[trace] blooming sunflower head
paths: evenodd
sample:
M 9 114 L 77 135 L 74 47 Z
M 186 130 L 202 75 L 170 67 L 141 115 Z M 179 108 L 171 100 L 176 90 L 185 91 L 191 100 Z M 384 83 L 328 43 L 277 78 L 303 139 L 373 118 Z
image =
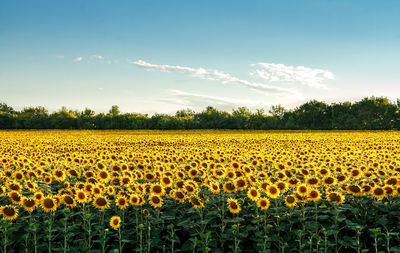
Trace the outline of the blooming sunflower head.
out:
M 120 228 L 121 222 L 121 218 L 118 216 L 115 216 L 111 217 L 110 221 L 110 225 L 113 229 L 118 230 Z

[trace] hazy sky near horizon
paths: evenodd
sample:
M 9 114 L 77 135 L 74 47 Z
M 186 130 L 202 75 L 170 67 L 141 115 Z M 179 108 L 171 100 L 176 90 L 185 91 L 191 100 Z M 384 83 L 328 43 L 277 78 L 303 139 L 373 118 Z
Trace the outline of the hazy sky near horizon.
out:
M 112 105 L 119 105 L 122 112 L 163 113 L 172 113 L 179 109 L 189 108 L 199 111 L 209 105 L 229 111 L 240 106 L 268 109 L 271 105 L 281 104 L 287 107 L 293 107 L 312 99 L 334 102 L 360 99 L 367 96 L 383 96 L 393 99 L 400 98 L 400 1 L 394 0 L 377 1 L 373 0 L 279 1 L 218 0 L 188 1 L 181 0 L 169 1 L 132 1 L 82 0 L 57 1 L 30 0 L 18 1 L 0 0 L 0 102 L 4 102 L 17 109 L 29 106 L 43 106 L 54 112 L 62 107 L 81 110 L 87 107 L 99 112 L 107 111 Z

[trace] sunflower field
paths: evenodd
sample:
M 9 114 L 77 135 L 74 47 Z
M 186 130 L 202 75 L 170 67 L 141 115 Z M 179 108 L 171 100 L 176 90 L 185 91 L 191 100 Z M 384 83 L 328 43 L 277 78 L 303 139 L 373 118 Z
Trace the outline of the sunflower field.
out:
M 344 132 L 322 131 L 307 132 L 251 131 L 0 131 L 0 243 L 2 252 L 311 252 L 400 252 L 400 132 Z

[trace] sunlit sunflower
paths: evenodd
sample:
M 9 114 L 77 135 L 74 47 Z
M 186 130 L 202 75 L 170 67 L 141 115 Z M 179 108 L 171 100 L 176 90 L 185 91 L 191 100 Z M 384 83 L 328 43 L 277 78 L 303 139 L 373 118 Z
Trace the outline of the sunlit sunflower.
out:
M 121 222 L 121 218 L 118 216 L 115 216 L 111 217 L 110 221 L 110 225 L 114 230 L 118 230 L 120 227 Z
M 189 199 L 192 204 L 195 208 L 202 208 L 204 207 L 204 203 L 201 201 L 199 197 L 192 195 Z
M 16 181 L 23 181 L 24 179 L 24 175 L 19 171 L 17 171 L 13 173 L 13 177 L 14 177 Z
M 133 194 L 131 195 L 130 195 L 129 199 L 129 203 L 134 206 L 137 206 L 139 203 L 139 196 L 137 194 Z
M 231 213 L 236 214 L 240 212 L 241 210 L 241 208 L 237 200 L 232 198 L 230 198 L 227 200 L 228 206 L 228 208 Z
M 161 207 L 163 203 L 163 202 L 162 198 L 158 195 L 150 195 L 149 198 L 149 203 L 155 208 Z
M 343 203 L 345 199 L 344 195 L 338 192 L 329 192 L 331 193 L 327 194 L 327 200 L 331 202 L 336 202 L 337 204 L 338 205 Z
M 223 186 L 224 191 L 228 193 L 231 193 L 236 191 L 237 189 L 234 183 L 230 181 L 226 182 Z
M 265 210 L 269 208 L 270 206 L 270 202 L 267 198 L 261 197 L 263 198 L 259 198 L 257 202 L 257 205 L 260 209 Z
M 288 183 L 281 181 L 280 181 L 275 184 L 278 188 L 281 194 L 282 192 L 282 194 L 285 193 L 288 189 Z
M 110 180 L 110 175 L 108 171 L 104 170 L 100 170 L 97 174 L 97 178 L 101 181 L 106 183 L 107 182 Z
M 118 208 L 122 210 L 128 207 L 129 203 L 127 198 L 123 196 L 120 196 L 116 199 L 115 204 Z
M 259 192 L 255 187 L 251 187 L 251 189 L 250 187 L 247 193 L 247 195 L 252 201 L 256 201 L 260 196 L 260 193 Z
M 167 176 L 163 176 L 165 177 L 162 177 L 160 181 L 161 181 L 161 183 L 164 187 L 168 187 L 172 186 L 173 182 L 171 178 Z
M 74 198 L 67 194 L 64 194 L 61 199 L 62 203 L 67 206 L 70 207 L 74 207 L 76 206 L 76 202 Z
M 22 207 L 26 210 L 30 212 L 31 212 L 37 207 L 38 203 L 34 198 L 26 198 L 24 197 L 21 202 Z
M 286 197 L 285 200 L 285 205 L 289 207 L 294 207 L 296 205 L 297 201 L 295 197 L 296 196 L 290 195 Z
M 78 190 L 77 192 L 76 190 L 75 199 L 80 203 L 86 203 L 86 202 L 90 201 L 89 198 L 88 194 L 84 191 L 82 190 Z
M 238 190 L 243 190 L 247 188 L 248 184 L 246 179 L 241 177 L 237 178 L 234 182 L 235 185 Z
M 57 169 L 53 171 L 53 176 L 56 180 L 60 182 L 64 181 L 66 176 L 64 172 L 64 171 L 61 170 L 61 169 Z
M 186 196 L 183 191 L 179 190 L 175 190 L 173 194 L 174 199 L 175 199 L 181 203 L 183 203 L 185 201 L 186 197 Z
M 279 191 L 278 187 L 277 187 L 274 185 L 269 185 L 267 188 L 266 194 L 267 192 L 268 197 L 272 198 L 276 198 L 280 195 L 280 191 Z
M 310 177 L 306 179 L 306 185 L 311 187 L 315 187 L 319 185 L 320 181 L 318 178 L 314 177 Z
M 18 216 L 18 208 L 17 210 L 14 206 L 8 205 L 0 207 L 1 215 L 2 213 L 3 217 L 9 220 L 13 220 L 17 218 Z
M 158 184 L 153 184 L 150 189 L 150 193 L 156 195 L 160 195 L 160 196 L 164 194 L 164 189 L 162 185 Z
M 308 193 L 308 198 L 313 201 L 317 201 L 321 199 L 321 194 L 318 189 L 311 189 Z
M 49 185 L 50 184 L 52 183 L 52 177 L 48 176 L 47 176 L 43 178 L 45 179 L 44 180 L 45 184 Z
M 33 198 L 37 201 L 41 202 L 41 200 L 42 200 L 44 196 L 42 192 L 36 192 L 33 196 Z
M 380 200 L 381 199 L 385 197 L 385 191 L 382 187 L 376 186 L 372 189 L 371 193 L 375 198 Z
M 42 209 L 46 212 L 52 212 L 56 210 L 57 208 L 57 204 L 55 200 L 52 197 L 48 196 L 47 196 L 42 199 L 41 204 Z
M 211 182 L 213 183 L 210 183 L 209 188 L 213 194 L 217 194 L 220 193 L 220 188 L 219 183 L 215 182 Z
M 110 204 L 109 205 L 109 201 L 106 197 L 102 196 L 97 196 L 93 201 L 93 206 L 97 208 L 98 209 L 104 210 L 105 209 L 109 208 Z
M 362 191 L 360 186 L 353 184 L 351 186 L 350 184 L 347 188 L 347 191 L 352 194 L 356 196 L 360 196 L 362 195 Z
M 22 196 L 19 192 L 15 191 L 12 191 L 8 193 L 8 195 L 11 200 L 13 204 L 20 204 L 21 200 L 22 200 Z

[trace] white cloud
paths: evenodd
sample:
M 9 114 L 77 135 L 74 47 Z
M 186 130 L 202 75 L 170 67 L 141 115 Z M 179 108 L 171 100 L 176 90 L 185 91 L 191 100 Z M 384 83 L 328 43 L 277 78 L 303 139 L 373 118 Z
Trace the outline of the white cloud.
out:
M 257 69 L 249 73 L 252 75 L 258 77 L 266 81 L 271 82 L 277 82 L 298 83 L 309 86 L 315 88 L 328 88 L 323 82 L 327 80 L 331 80 L 335 79 L 335 75 L 331 72 L 327 70 L 317 69 L 308 68 L 303 66 L 287 66 L 283 64 L 267 63 L 260 62 L 256 64 L 251 64 L 251 66 L 261 67 L 261 69 Z
M 185 106 L 203 108 L 208 105 L 216 106 L 222 109 L 229 109 L 236 108 L 241 106 L 245 106 L 251 108 L 259 108 L 271 105 L 264 102 L 257 102 L 253 100 L 247 99 L 243 99 L 224 97 L 219 97 L 207 95 L 192 93 L 187 92 L 179 90 L 167 90 L 168 95 L 158 99 L 156 102 L 160 102 L 168 104 L 176 104 L 180 106 Z
M 83 61 L 83 57 L 79 56 L 80 57 L 76 57 L 74 60 L 74 61 L 79 62 Z
M 243 87 L 252 88 L 250 89 L 261 91 L 267 95 L 277 95 L 284 96 L 293 95 L 298 96 L 300 95 L 296 90 L 292 89 L 278 87 L 260 83 L 253 82 L 246 80 L 240 79 L 229 74 L 218 70 L 211 70 L 203 68 L 194 68 L 181 66 L 171 65 L 161 65 L 153 64 L 146 62 L 142 60 L 139 60 L 131 63 L 135 65 L 150 71 L 173 72 L 177 72 L 194 77 L 202 79 L 214 81 L 218 81 L 224 84 L 234 84 Z
M 99 60 L 103 60 L 105 58 L 103 56 L 99 55 L 93 55 L 92 57 Z

